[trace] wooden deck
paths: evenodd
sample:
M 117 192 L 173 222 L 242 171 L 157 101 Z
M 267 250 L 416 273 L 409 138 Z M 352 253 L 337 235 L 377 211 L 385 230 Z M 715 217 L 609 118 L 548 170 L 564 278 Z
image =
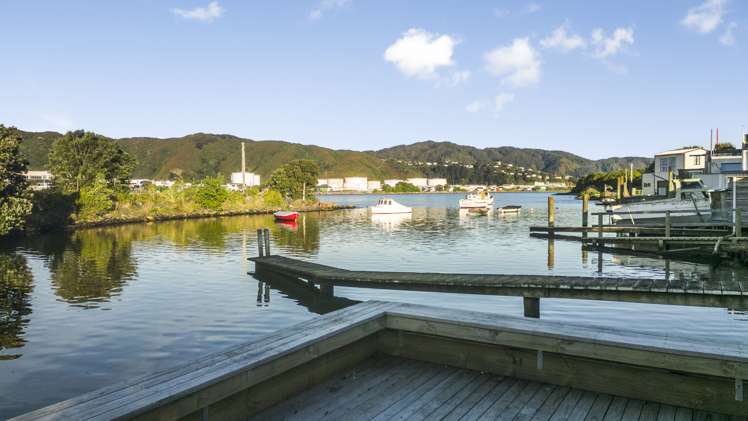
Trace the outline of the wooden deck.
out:
M 485 274 L 432 273 L 376 271 L 353 271 L 275 255 L 249 259 L 255 262 L 257 272 L 267 271 L 307 280 L 328 288 L 335 286 L 480 294 L 534 297 L 585 299 L 681 305 L 710 306 L 733 308 L 748 308 L 748 281 L 739 279 L 711 280 L 612 278 L 604 277 Z
M 392 420 L 397 419 L 420 420 L 608 420 L 626 421 L 647 420 L 745 420 L 745 417 L 736 417 L 679 407 L 559 386 L 414 360 L 388 356 L 374 356 L 360 365 L 260 413 L 250 419 L 257 420 Z

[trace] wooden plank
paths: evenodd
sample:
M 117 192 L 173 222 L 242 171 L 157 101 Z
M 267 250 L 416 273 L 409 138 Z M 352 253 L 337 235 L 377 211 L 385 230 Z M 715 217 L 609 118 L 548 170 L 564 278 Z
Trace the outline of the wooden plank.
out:
M 691 421 L 693 417 L 693 410 L 686 408 L 682 407 L 678 407 L 676 410 L 675 417 L 674 416 L 675 421 Z
M 405 419 L 407 415 L 415 412 L 427 401 L 439 392 L 440 386 L 444 384 L 453 381 L 462 372 L 459 370 L 444 370 L 436 376 L 424 383 L 419 387 L 376 416 L 373 420 Z
M 675 416 L 676 408 L 670 405 L 666 405 L 662 404 L 660 408 L 657 419 L 657 421 L 675 421 Z
M 585 421 L 602 421 L 610 405 L 612 400 L 612 396 L 605 394 L 598 394 L 590 410 L 585 418 Z
M 416 420 L 437 419 L 437 417 L 431 417 L 443 403 L 448 401 L 463 389 L 464 389 L 478 377 L 479 373 L 471 370 L 462 372 L 452 382 L 442 384 L 439 393 L 435 395 L 414 412 L 405 416 L 401 416 L 400 419 Z
M 641 411 L 640 418 L 641 421 L 656 421 L 660 410 L 661 405 L 658 403 L 646 401 Z
M 628 399 L 626 407 L 622 419 L 624 421 L 635 421 L 639 420 L 645 402 L 640 400 L 634 399 Z
M 559 407 L 571 390 L 566 387 L 556 387 L 553 391 L 547 398 L 536 412 L 532 418 L 533 421 L 543 421 L 550 420 L 552 416 L 556 413 Z
M 444 421 L 454 421 L 459 420 L 466 416 L 470 411 L 477 407 L 482 400 L 499 386 L 502 382 L 506 381 L 506 378 L 492 375 L 488 375 L 486 380 L 478 388 L 474 390 L 462 401 L 457 405 L 447 414 L 443 418 Z
M 493 404 L 480 418 L 482 420 L 488 419 L 497 420 L 509 420 L 513 419 L 530 399 L 537 393 L 542 384 L 535 382 L 520 381 L 513 389 L 517 392 L 511 394 L 508 392 Z
M 518 380 L 510 377 L 506 377 L 479 400 L 461 417 L 456 419 L 467 420 L 478 420 L 492 405 L 506 394 L 513 390 Z
M 572 420 L 582 420 L 586 418 L 593 406 L 597 397 L 597 393 L 586 391 L 581 397 L 576 406 L 568 418 L 565 419 Z
M 487 393 L 488 389 L 482 387 L 485 385 L 496 385 L 496 379 L 500 379 L 500 377 L 487 374 L 479 374 L 474 380 L 469 383 L 453 396 L 444 402 L 433 412 L 429 416 L 430 419 L 437 419 L 442 420 L 446 418 L 449 414 L 453 414 L 455 409 L 461 405 L 475 392 L 483 388 L 485 393 Z
M 522 407 L 517 415 L 511 419 L 519 421 L 528 421 L 533 419 L 548 398 L 557 388 L 557 386 L 549 384 L 542 384 L 538 390 L 526 404 Z
M 628 399 L 621 397 L 614 397 L 607 410 L 603 419 L 605 421 L 620 421 L 623 417 L 624 412 L 626 408 Z
M 582 396 L 584 392 L 578 389 L 571 389 L 557 408 L 550 418 L 551 421 L 560 421 L 567 420 L 575 409 Z

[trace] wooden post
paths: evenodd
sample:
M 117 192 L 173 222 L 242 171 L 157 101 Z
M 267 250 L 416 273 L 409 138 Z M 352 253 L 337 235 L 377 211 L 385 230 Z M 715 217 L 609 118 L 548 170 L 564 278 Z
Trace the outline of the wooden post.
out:
M 265 244 L 264 251 L 266 256 L 270 256 L 270 230 L 266 228 L 264 230 L 264 246 Z
M 667 209 L 666 213 L 665 222 L 665 237 L 669 238 L 670 236 L 671 238 L 671 211 Z
M 329 296 L 333 296 L 334 294 L 334 285 L 330 283 L 320 283 L 320 292 L 324 295 Z
M 735 211 L 735 217 L 734 225 L 735 237 L 742 237 L 742 213 L 740 208 L 736 208 Z
M 549 195 L 547 200 L 548 206 L 548 227 L 553 227 L 555 224 L 555 201 L 554 197 Z M 553 231 L 549 231 L 550 234 Z
M 588 217 L 589 219 L 589 194 L 585 193 L 582 198 L 582 227 L 587 228 L 589 224 Z M 588 234 L 585 229 L 582 233 L 582 238 L 587 238 Z
M 262 229 L 257 229 L 258 250 L 258 254 L 259 258 L 264 256 L 263 251 L 263 243 L 264 245 L 263 238 L 263 233 Z
M 667 195 L 670 196 L 670 193 L 674 190 L 673 179 L 673 172 L 671 168 L 668 169 Z
M 555 264 L 555 242 L 553 237 L 549 236 L 548 240 L 547 251 L 547 266 L 549 270 L 552 270 Z
M 524 314 L 525 317 L 540 318 L 540 297 L 533 297 L 523 296 Z
M 619 202 L 622 198 L 622 184 L 621 177 L 617 177 L 617 195 L 616 197 Z
M 601 239 L 603 238 L 603 214 L 599 214 L 598 217 L 598 238 Z

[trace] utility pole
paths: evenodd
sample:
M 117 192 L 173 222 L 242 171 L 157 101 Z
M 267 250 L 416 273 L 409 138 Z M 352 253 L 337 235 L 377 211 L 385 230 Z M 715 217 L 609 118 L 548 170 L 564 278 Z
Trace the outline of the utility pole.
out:
M 241 162 L 242 180 L 242 184 L 241 191 L 243 192 L 245 191 L 246 183 L 245 154 L 245 146 L 244 142 L 241 142 Z

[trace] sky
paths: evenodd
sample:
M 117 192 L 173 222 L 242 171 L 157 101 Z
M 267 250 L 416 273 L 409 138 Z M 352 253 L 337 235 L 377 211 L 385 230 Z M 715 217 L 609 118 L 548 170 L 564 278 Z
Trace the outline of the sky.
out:
M 432 139 L 482 147 L 509 146 L 564 150 L 594 159 L 615 156 L 645 156 L 684 145 L 709 145 L 710 130 L 719 128 L 721 141 L 734 141 L 748 125 L 748 0 L 515 1 L 357 0 L 252 1 L 248 0 L 139 0 L 117 1 L 0 0 L 0 123 L 31 131 L 84 129 L 115 137 L 145 136 L 174 137 L 196 132 L 225 133 L 258 140 L 276 139 L 341 149 L 368 150 Z

